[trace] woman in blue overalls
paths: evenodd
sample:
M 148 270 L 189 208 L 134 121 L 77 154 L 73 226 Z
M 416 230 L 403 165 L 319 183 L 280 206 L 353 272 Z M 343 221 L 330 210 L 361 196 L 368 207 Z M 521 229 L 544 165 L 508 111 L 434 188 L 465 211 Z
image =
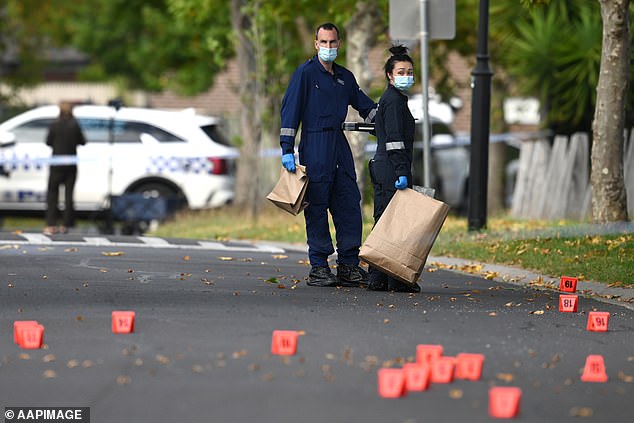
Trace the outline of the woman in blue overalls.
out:
M 415 121 L 408 107 L 408 98 L 405 94 L 414 83 L 414 71 L 412 58 L 407 54 L 407 48 L 403 46 L 395 46 L 390 49 L 391 56 L 387 61 L 384 68 L 388 85 L 380 99 L 375 122 L 377 141 L 377 148 L 374 158 L 370 160 L 369 169 L 374 191 L 374 219 L 376 223 L 384 211 L 397 189 L 404 189 L 411 186 L 412 178 L 411 168 L 415 127 Z M 408 284 L 389 276 L 370 266 L 368 289 L 377 291 L 420 292 L 420 288 L 416 283 Z

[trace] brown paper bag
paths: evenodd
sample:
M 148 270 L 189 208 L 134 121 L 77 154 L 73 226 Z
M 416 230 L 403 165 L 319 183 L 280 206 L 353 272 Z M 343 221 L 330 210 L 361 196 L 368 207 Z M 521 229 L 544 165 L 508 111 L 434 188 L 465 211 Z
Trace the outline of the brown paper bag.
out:
M 308 178 L 305 170 L 305 166 L 300 165 L 296 165 L 296 173 L 291 173 L 282 167 L 280 178 L 272 191 L 268 194 L 266 198 L 273 202 L 277 206 L 286 211 L 294 215 L 301 213 L 308 204 L 304 199 L 308 183 Z
M 419 277 L 432 247 L 449 211 L 449 206 L 442 202 L 426 196 L 411 189 L 405 189 L 397 191 L 364 243 L 360 250 L 359 257 L 364 261 L 391 276 L 408 283 L 415 283 Z

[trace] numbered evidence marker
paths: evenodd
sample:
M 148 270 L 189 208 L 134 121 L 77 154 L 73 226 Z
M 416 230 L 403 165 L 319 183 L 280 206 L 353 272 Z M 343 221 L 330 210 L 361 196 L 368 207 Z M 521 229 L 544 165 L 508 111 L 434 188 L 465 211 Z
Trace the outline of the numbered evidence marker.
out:
M 378 370 L 378 393 L 383 398 L 398 398 L 406 395 L 406 378 L 404 370 L 399 368 L 382 368 Z
M 560 291 L 565 292 L 571 293 L 575 293 L 578 280 L 579 279 L 575 277 L 561 276 L 560 281 Z
M 134 330 L 135 311 L 112 311 L 112 332 L 118 334 L 123 334 L 132 333 Z
M 36 321 L 34 320 L 31 320 L 27 321 L 14 321 L 14 343 L 18 345 L 22 344 L 21 343 L 21 331 L 20 331 L 22 327 L 31 326 L 37 326 L 40 324 Z
M 578 296 L 570 294 L 560 294 L 559 299 L 559 312 L 578 312 Z
M 438 345 L 418 344 L 416 351 L 417 363 L 421 364 L 424 363 L 430 364 L 437 359 L 443 355 L 443 349 L 442 345 Z
M 480 379 L 481 377 L 484 359 L 485 358 L 483 354 L 477 354 L 459 353 L 456 357 L 455 378 L 476 381 Z
M 447 357 L 443 356 L 438 358 L 431 363 L 431 383 L 451 383 L 453 380 L 454 370 L 456 358 L 454 357 Z
M 406 363 L 403 367 L 403 371 L 405 375 L 405 383 L 407 391 L 424 391 L 429 387 L 430 377 L 430 366 L 426 363 Z
M 273 330 L 272 336 L 271 353 L 277 355 L 295 355 L 297 348 L 297 342 L 299 333 L 297 331 L 281 330 Z
M 515 418 L 519 412 L 520 405 L 520 401 L 522 393 L 521 389 L 517 387 L 494 387 L 489 390 L 489 413 L 491 417 L 498 418 Z
M 587 329 L 588 331 L 605 332 L 608 330 L 608 325 L 610 314 L 609 312 L 599 312 L 593 311 L 595 312 L 589 312 L 588 316 Z
M 21 348 L 26 349 L 38 349 L 42 347 L 43 343 L 44 330 L 44 326 L 37 323 L 33 324 L 30 322 L 26 324 L 18 324 L 17 329 L 17 334 L 18 344 Z M 14 323 L 14 329 L 15 327 L 15 322 Z
M 585 382 L 607 382 L 608 378 L 605 367 L 604 358 L 600 355 L 587 355 L 586 361 L 583 373 L 580 379 Z

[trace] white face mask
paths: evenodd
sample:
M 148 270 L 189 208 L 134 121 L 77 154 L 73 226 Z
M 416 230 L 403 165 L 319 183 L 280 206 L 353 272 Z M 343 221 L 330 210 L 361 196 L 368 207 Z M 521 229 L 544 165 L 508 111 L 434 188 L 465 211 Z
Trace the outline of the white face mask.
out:
M 320 45 L 318 54 L 320 59 L 325 62 L 332 62 L 336 59 L 337 55 L 337 48 L 329 48 L 321 47 Z
M 394 87 L 402 91 L 406 91 L 409 90 L 414 83 L 414 78 L 412 75 L 408 75 L 404 76 L 403 76 L 398 75 L 394 76 Z

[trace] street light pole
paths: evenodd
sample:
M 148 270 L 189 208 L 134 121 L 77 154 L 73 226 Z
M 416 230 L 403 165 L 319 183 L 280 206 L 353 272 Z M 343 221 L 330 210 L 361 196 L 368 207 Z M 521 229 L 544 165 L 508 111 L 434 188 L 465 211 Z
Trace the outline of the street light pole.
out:
M 486 227 L 487 211 L 488 154 L 489 150 L 491 88 L 492 72 L 489 67 L 488 44 L 488 24 L 489 0 L 480 0 L 479 5 L 478 37 L 477 42 L 476 65 L 472 73 L 472 88 L 471 141 L 468 207 L 468 231 L 476 231 Z
M 429 65 L 428 61 L 429 51 L 429 37 L 428 0 L 420 0 L 420 5 L 419 10 L 420 26 L 421 30 L 420 34 L 421 52 L 422 106 L 423 118 L 423 122 L 422 126 L 423 130 L 423 183 L 424 187 L 431 187 L 431 177 L 430 126 L 429 111 L 428 107 L 429 103 Z

